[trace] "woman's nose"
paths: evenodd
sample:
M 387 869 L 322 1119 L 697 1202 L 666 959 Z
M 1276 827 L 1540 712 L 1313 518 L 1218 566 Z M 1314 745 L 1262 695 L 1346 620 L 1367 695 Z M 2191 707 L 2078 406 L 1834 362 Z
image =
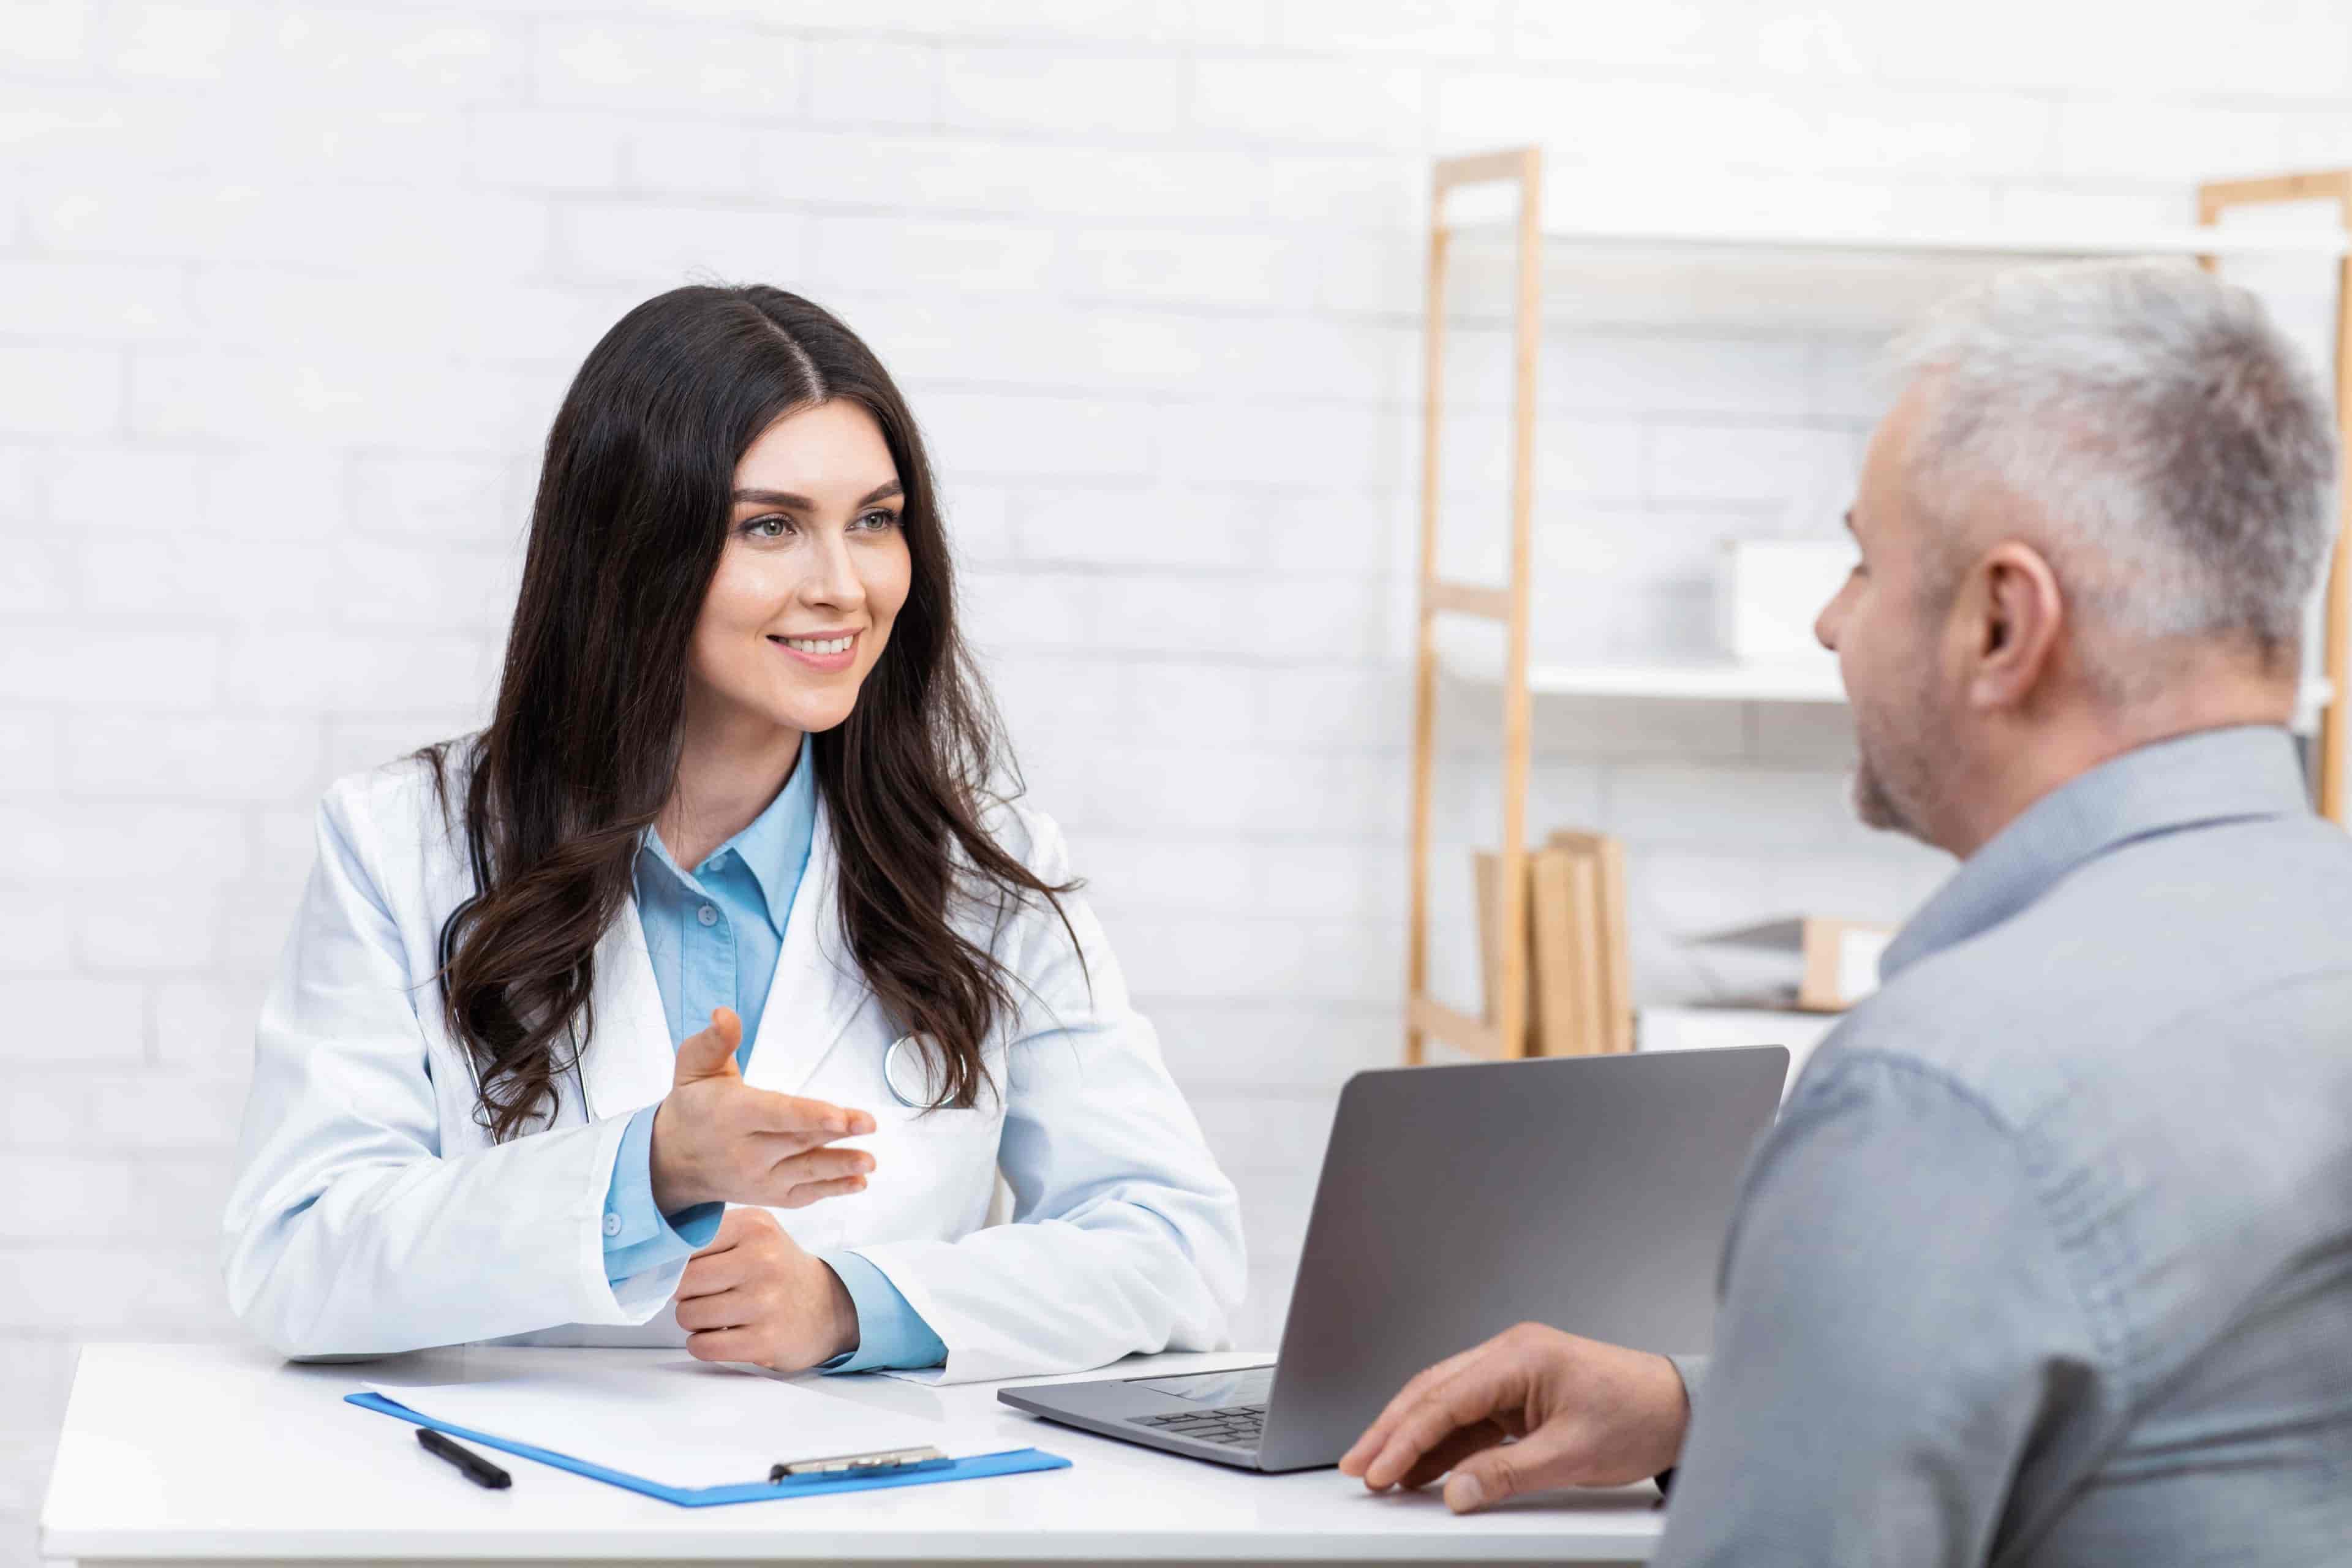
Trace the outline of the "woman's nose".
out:
M 817 553 L 817 565 L 803 584 L 803 591 L 813 601 L 852 607 L 863 604 L 866 595 L 845 540 L 837 535 L 824 542 Z

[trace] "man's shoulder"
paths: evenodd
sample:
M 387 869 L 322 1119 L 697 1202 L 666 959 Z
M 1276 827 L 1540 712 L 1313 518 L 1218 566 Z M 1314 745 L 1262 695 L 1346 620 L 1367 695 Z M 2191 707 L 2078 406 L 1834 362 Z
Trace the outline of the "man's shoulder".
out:
M 1856 1006 L 1816 1055 L 1824 1068 L 1860 1052 L 1913 1063 L 1978 1096 L 2012 1123 L 2022 1123 L 2087 1081 L 2113 1082 L 2164 1071 L 2157 1057 L 2223 1047 L 2235 1018 L 2257 1016 L 2264 999 L 2290 986 L 2338 986 L 2352 1002 L 2352 838 L 2319 818 L 2261 818 L 2158 836 L 2121 846 L 2079 867 L 2024 910 L 1983 932 L 1911 964 Z M 2183 1026 L 2203 1017 L 2213 1021 L 2203 1032 Z

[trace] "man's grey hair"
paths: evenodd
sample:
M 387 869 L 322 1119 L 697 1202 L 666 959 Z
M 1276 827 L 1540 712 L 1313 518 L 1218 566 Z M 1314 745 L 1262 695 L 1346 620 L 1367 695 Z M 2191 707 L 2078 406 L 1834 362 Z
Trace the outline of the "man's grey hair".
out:
M 2074 608 L 2095 625 L 2093 666 L 2137 663 L 2116 642 L 2231 637 L 2251 639 L 2266 658 L 2299 645 L 2304 612 L 2331 544 L 2338 455 L 2329 401 L 2307 364 L 2252 293 L 2184 264 L 2078 263 L 2009 271 L 1944 303 L 1891 346 L 1895 368 L 1928 381 L 1907 479 L 1914 505 L 1948 530 L 1983 506 L 2014 512 L 2018 536 L 2044 552 Z M 2000 536 L 1953 537 L 1939 542 L 1952 564 Z

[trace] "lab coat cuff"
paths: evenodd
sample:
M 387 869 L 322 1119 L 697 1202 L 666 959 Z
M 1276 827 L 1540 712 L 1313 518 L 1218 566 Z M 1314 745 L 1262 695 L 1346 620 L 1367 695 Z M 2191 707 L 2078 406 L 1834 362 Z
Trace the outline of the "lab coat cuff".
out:
M 601 1221 L 606 1279 L 615 1285 L 635 1275 L 677 1265 L 714 1237 L 725 1206 L 717 1203 L 695 1205 L 668 1216 L 658 1211 L 650 1187 L 650 1151 L 653 1120 L 658 1106 L 647 1106 L 631 1116 L 615 1157 Z
M 858 1320 L 859 1344 L 852 1351 L 822 1364 L 817 1370 L 828 1373 L 849 1373 L 878 1368 L 911 1369 L 937 1365 L 946 1358 L 946 1345 L 880 1268 L 853 1251 L 819 1255 L 848 1290 Z

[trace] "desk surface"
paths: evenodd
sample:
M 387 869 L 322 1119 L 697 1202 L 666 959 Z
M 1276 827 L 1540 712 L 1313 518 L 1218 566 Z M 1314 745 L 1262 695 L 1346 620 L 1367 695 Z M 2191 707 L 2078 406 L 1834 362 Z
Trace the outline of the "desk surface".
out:
M 697 1510 L 682 1509 L 521 1459 L 508 1459 L 516 1484 L 499 1493 L 472 1487 L 415 1445 L 406 1426 L 341 1402 L 373 1374 L 457 1381 L 577 1356 L 678 1360 L 682 1352 L 469 1348 L 424 1352 L 362 1365 L 291 1365 L 242 1346 L 103 1344 L 82 1352 L 42 1516 L 44 1555 L 88 1562 L 158 1560 L 572 1559 L 688 1561 L 762 1558 L 864 1562 L 1051 1560 L 1633 1562 L 1649 1557 L 1660 1525 L 1650 1487 L 1528 1500 L 1486 1515 L 1454 1519 L 1433 1493 L 1375 1497 L 1330 1469 L 1266 1477 L 1134 1447 L 1035 1419 L 994 1403 L 995 1384 L 934 1387 L 873 1376 L 823 1380 L 826 1394 L 935 1419 L 992 1412 L 1007 1447 L 1038 1446 L 1074 1460 L 1074 1468 L 935 1486 Z M 1213 1369 L 1270 1359 L 1229 1354 L 1139 1358 L 1090 1375 Z

